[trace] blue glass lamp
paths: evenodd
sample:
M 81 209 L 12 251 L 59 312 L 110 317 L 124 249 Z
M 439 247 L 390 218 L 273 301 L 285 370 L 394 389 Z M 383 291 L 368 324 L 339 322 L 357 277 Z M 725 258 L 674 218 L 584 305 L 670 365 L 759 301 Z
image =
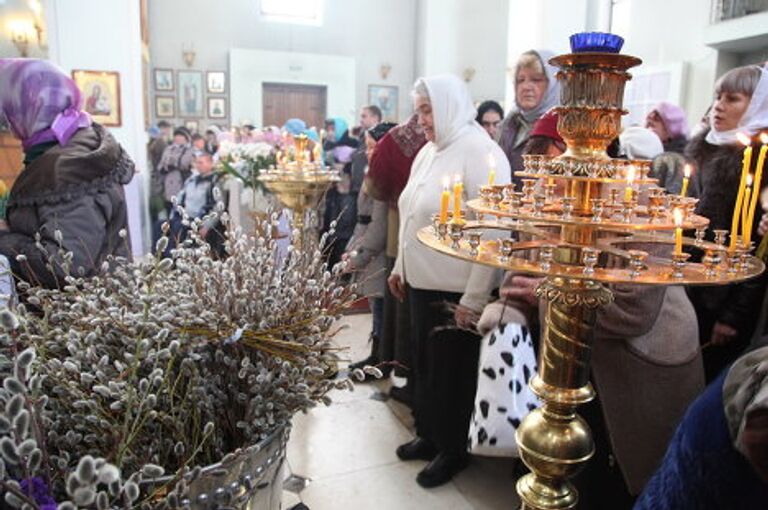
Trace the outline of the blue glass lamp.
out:
M 570 42 L 572 53 L 590 52 L 613 53 L 619 53 L 624 43 L 624 39 L 618 35 L 601 32 L 582 32 L 570 36 Z

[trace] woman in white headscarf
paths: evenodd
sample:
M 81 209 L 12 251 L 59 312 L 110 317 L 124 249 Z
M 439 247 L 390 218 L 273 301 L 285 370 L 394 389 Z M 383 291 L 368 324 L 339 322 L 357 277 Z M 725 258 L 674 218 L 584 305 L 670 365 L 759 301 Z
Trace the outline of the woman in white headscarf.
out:
M 756 155 L 759 147 L 758 135 L 768 130 L 768 70 L 754 65 L 733 69 L 721 77 L 715 85 L 715 98 L 710 114 L 710 128 L 693 138 L 686 150 L 686 156 L 695 163 L 702 189 L 696 212 L 710 219 L 708 236 L 716 229 L 729 230 L 740 181 L 744 146 L 737 142 L 736 134 L 740 132 L 752 138 Z M 720 371 L 740 354 L 748 344 L 756 325 L 765 290 L 766 278 L 762 276 L 745 283 L 715 288 L 699 287 L 689 289 L 690 298 L 698 314 L 701 344 L 708 346 L 703 351 L 707 381 L 711 381 Z M 757 218 L 763 213 L 758 201 Z M 763 179 L 761 188 L 768 186 L 768 179 Z M 753 173 L 757 157 L 752 157 Z M 759 239 L 754 231 L 752 239 Z
M 417 240 L 417 232 L 431 223 L 431 217 L 439 208 L 444 179 L 460 178 L 464 185 L 464 200 L 475 197 L 481 184 L 488 182 L 489 154 L 496 162 L 496 184 L 509 183 L 510 170 L 503 152 L 475 120 L 476 111 L 465 83 L 453 74 L 417 79 L 413 93 L 415 109 L 427 141 L 414 160 L 408 182 L 399 199 L 400 220 L 398 257 L 388 282 L 393 295 L 402 300 L 407 292 L 411 316 L 411 340 L 413 347 L 413 360 L 409 380 L 414 386 L 413 408 L 417 438 L 399 447 L 396 454 L 403 460 L 423 459 L 432 461 L 417 477 L 418 483 L 426 488 L 444 484 L 467 464 L 466 437 L 474 396 L 480 340 L 471 331 L 478 315 L 489 300 L 492 289 L 498 286 L 498 273 L 490 268 L 457 260 L 429 249 Z M 453 321 L 463 330 L 441 331 L 441 327 L 451 325 Z M 454 401 L 448 402 L 440 398 L 446 396 Z M 445 310 L 454 310 L 452 317 Z M 430 341 L 437 334 L 441 337 Z
M 531 130 L 536 121 L 551 108 L 558 105 L 560 100 L 560 88 L 555 76 L 557 69 L 548 63 L 549 59 L 553 57 L 554 53 L 548 50 L 530 50 L 521 54 L 514 68 L 515 93 L 515 105 L 505 118 L 499 130 L 498 142 L 508 159 L 512 172 L 523 170 L 523 162 L 522 155 Z M 519 179 L 513 176 L 512 181 L 519 184 Z

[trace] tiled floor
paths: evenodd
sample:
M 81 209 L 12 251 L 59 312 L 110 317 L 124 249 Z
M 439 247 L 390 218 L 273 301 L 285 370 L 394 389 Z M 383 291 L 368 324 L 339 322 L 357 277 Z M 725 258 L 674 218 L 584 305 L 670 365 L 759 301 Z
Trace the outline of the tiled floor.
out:
M 423 490 L 415 481 L 416 475 L 426 462 L 400 462 L 395 455 L 395 447 L 413 437 L 411 416 L 408 408 L 394 401 L 381 398 L 391 385 L 390 381 L 378 381 L 371 384 L 358 384 L 354 392 L 338 392 L 333 395 L 334 403 L 329 407 L 318 407 L 306 414 L 296 416 L 288 450 L 288 467 L 283 506 L 287 510 L 300 503 L 312 510 L 430 510 L 497 510 L 516 509 L 519 505 L 512 473 L 514 462 L 510 459 L 473 458 L 471 465 L 451 482 L 437 489 Z M 345 316 L 343 323 L 349 327 L 337 336 L 338 344 L 349 349 L 343 354 L 346 359 L 358 360 L 366 356 L 370 347 L 366 340 L 370 329 L 370 314 Z

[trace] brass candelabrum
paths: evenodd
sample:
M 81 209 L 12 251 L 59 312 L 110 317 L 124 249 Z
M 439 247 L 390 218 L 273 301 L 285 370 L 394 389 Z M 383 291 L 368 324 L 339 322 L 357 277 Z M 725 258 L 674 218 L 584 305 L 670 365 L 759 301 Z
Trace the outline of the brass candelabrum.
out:
M 307 239 L 306 231 L 310 228 L 305 220 L 308 212 L 317 208 L 320 200 L 332 184 L 340 180 L 339 172 L 323 166 L 322 161 L 312 161 L 307 150 L 308 140 L 305 135 L 300 135 L 294 138 L 295 147 L 294 160 L 279 160 L 276 166 L 264 171 L 258 178 L 270 192 L 274 193 L 283 206 L 292 211 L 293 228 L 296 234 L 293 238 L 293 245 L 300 248 L 304 247 Z
M 589 427 L 576 413 L 577 406 L 593 399 L 595 392 L 589 381 L 591 352 L 597 312 L 613 301 L 612 293 L 604 284 L 621 283 L 643 285 L 716 285 L 738 282 L 759 275 L 765 265 L 745 249 L 729 251 L 726 231 L 714 231 L 714 242 L 704 241 L 709 220 L 694 213 L 697 199 L 666 194 L 649 175 L 650 162 L 610 159 L 604 150 L 619 133 L 624 86 L 629 77 L 628 69 L 641 63 L 637 58 L 619 54 L 588 52 L 562 55 L 552 59 L 561 87 L 558 128 L 569 149 L 559 157 L 526 155 L 521 191 L 513 185 L 481 186 L 480 197 L 467 203 L 478 219 L 441 224 L 436 214 L 435 224 L 419 231 L 419 240 L 438 252 L 472 262 L 545 277 L 536 292 L 546 303 L 538 373 L 529 384 L 544 404 L 529 414 L 518 428 L 517 437 L 521 458 L 532 472 L 518 480 L 517 489 L 525 509 L 567 509 L 576 506 L 579 494 L 569 480 L 581 470 L 595 451 Z M 694 238 L 681 238 L 685 252 L 674 248 L 677 228 L 696 233 Z M 482 240 L 485 230 L 516 232 L 515 237 L 504 234 Z M 701 253 L 701 263 L 689 262 L 689 252 Z

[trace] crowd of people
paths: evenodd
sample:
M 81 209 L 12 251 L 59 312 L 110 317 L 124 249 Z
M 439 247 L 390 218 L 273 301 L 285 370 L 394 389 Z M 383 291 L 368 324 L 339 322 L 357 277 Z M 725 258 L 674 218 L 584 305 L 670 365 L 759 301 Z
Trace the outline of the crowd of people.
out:
M 326 120 L 322 141 L 301 119 L 291 119 L 276 132 L 307 136 L 320 147 L 324 163 L 337 166 L 343 178 L 326 195 L 321 232 L 328 235 L 328 263 L 342 263 L 368 300 L 373 318 L 369 356 L 350 365 L 351 370 L 373 364 L 408 381 L 391 389 L 391 397 L 410 405 L 415 419 L 415 438 L 396 449 L 399 459 L 429 461 L 416 478 L 425 489 L 444 484 L 469 464 L 468 432 L 473 412 L 487 414 L 488 402 L 476 407 L 480 353 L 506 325 L 515 323 L 536 352 L 541 341 L 540 302 L 534 291 L 541 280 L 448 258 L 424 247 L 416 238 L 418 230 L 432 224 L 444 181 L 461 180 L 463 199 L 474 198 L 488 177 L 488 157 L 495 161 L 495 184 L 517 183 L 525 154 L 560 155 L 567 149 L 557 129 L 560 92 L 548 50 L 522 53 L 514 67 L 515 103 L 507 113 L 493 100 L 475 104 L 464 81 L 450 74 L 417 79 L 412 92 L 414 114 L 401 124 L 384 123 L 376 106 L 363 106 L 355 128 L 339 117 Z M 712 288 L 610 286 L 616 300 L 597 314 L 591 380 L 598 397 L 581 410 L 594 435 L 596 454 L 576 480 L 584 509 L 763 508 L 768 498 L 768 356 L 758 319 L 765 314 L 766 274 L 744 283 Z M 110 255 L 129 256 L 124 188 L 133 175 L 133 164 L 112 136 L 82 111 L 83 99 L 71 79 L 42 60 L 0 61 L 0 106 L 25 150 L 24 170 L 11 191 L 0 246 L 19 278 L 51 287 L 59 285 L 62 248 L 73 253 L 69 261 L 87 277 Z M 607 150 L 612 157 L 651 160 L 652 175 L 669 193 L 680 193 L 686 164 L 693 168 L 688 194 L 698 198 L 697 213 L 709 218 L 708 240 L 716 229 L 729 229 L 739 184 L 743 148 L 735 134 L 746 133 L 759 148 L 758 136 L 768 130 L 768 69 L 755 65 L 731 69 L 716 81 L 712 106 L 692 130 L 681 107 L 663 102 L 649 112 L 644 125 L 627 127 Z M 215 206 L 219 173 L 213 170 L 224 142 L 248 143 L 265 132 L 247 124 L 235 131 L 212 126 L 200 135 L 162 122 L 150 131 L 148 154 L 152 170 L 151 212 L 158 237 L 166 221 L 172 238 L 182 241 L 189 227 L 183 216 L 204 219 Z M 214 256 L 223 256 L 221 222 L 208 219 L 199 232 L 212 246 Z M 768 232 L 768 216 L 754 226 L 755 240 Z M 511 395 L 501 394 L 492 400 L 501 412 Z M 529 343 L 518 339 L 509 345 L 511 352 Z M 31 109 L 30 98 L 46 106 Z

